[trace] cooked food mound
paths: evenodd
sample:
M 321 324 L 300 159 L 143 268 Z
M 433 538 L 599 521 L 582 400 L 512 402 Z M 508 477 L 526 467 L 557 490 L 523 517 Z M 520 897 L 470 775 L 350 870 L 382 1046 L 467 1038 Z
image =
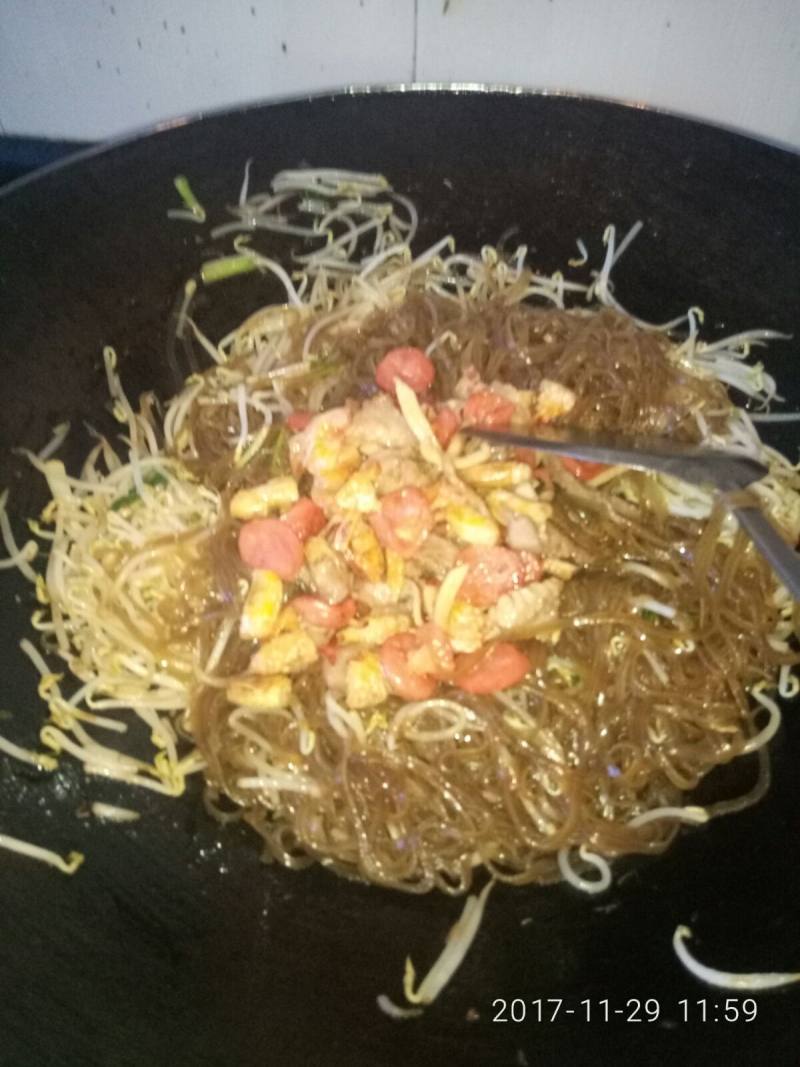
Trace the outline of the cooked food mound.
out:
M 727 395 L 730 384 L 756 404 L 770 400 L 775 383 L 743 357 L 766 330 L 710 344 L 698 340 L 695 313 L 665 327 L 648 326 L 624 312 L 613 296 L 614 231 L 606 232 L 606 263 L 584 283 L 536 274 L 523 249 L 457 253 L 444 241 L 413 259 L 414 207 L 375 176 L 313 171 L 279 174 L 271 193 L 242 199 L 225 230 L 273 230 L 274 240 L 296 240 L 293 276 L 238 237 L 235 255 L 207 264 L 205 282 L 254 269 L 286 288 L 285 301 L 260 308 L 218 344 L 206 338 L 192 315 L 193 282 L 180 313 L 180 338 L 211 353 L 212 368 L 192 375 L 162 415 L 150 396 L 130 406 L 111 350 L 105 360 L 116 414 L 125 427 L 121 449 L 102 437 L 75 478 L 57 460 L 30 457 L 48 480 L 52 499 L 38 525 L 50 553 L 45 576 L 37 578 L 24 549 L 17 552 L 37 583 L 36 627 L 79 682 L 74 694 L 34 649 L 51 715 L 41 740 L 82 760 L 88 771 L 167 793 L 182 792 L 187 774 L 204 775 L 206 806 L 223 821 L 242 817 L 263 837 L 269 855 L 294 868 L 316 861 L 346 875 L 409 891 L 465 892 L 480 868 L 509 883 L 567 880 L 590 891 L 607 884 L 609 858 L 664 850 L 680 826 L 754 803 L 767 784 L 766 745 L 779 726 L 779 710 L 769 691 L 795 689 L 794 603 L 715 494 L 670 478 L 499 445 L 474 436 L 475 428 L 535 432 L 552 425 L 640 434 L 738 449 L 766 461 L 771 473 L 751 493 L 792 544 L 800 533 L 799 476 L 787 460 L 761 443 L 750 415 Z M 742 772 L 743 794 L 702 806 L 686 797 L 714 767 L 752 753 Z M 146 723 L 157 751 L 152 763 L 124 751 L 130 709 Z

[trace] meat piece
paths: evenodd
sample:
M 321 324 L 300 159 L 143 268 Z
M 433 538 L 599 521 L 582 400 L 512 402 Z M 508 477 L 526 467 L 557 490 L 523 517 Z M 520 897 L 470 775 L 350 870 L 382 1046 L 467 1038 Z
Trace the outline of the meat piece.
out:
M 502 546 L 474 546 L 460 551 L 457 562 L 467 564 L 469 569 L 458 593 L 459 598 L 480 608 L 487 608 L 496 603 L 500 596 L 523 585 L 539 576 L 531 573 L 533 568 L 519 553 Z
M 421 490 L 415 487 L 407 487 L 385 495 L 381 500 L 379 513 L 370 516 L 370 521 L 382 544 L 403 557 L 413 556 L 424 542 L 434 524 L 434 516 L 427 499 Z
M 412 449 L 415 444 L 415 439 L 404 418 L 391 399 L 383 394 L 366 401 L 353 417 L 347 432 L 347 440 L 365 454 L 370 455 L 383 449 Z
M 418 644 L 408 652 L 408 664 L 411 670 L 421 674 L 426 674 L 438 679 L 448 679 L 455 669 L 455 660 L 451 643 L 445 631 L 433 623 L 428 622 L 412 632 Z
M 509 520 L 506 527 L 506 542 L 510 548 L 518 550 L 536 551 L 540 543 L 540 538 L 536 527 L 530 518 L 524 515 L 513 515 Z
M 371 608 L 385 608 L 397 604 L 398 597 L 389 584 L 389 582 L 359 582 L 355 591 L 355 596 L 357 600 Z
M 565 534 L 552 522 L 535 528 L 533 543 L 527 547 L 532 551 L 543 557 L 554 559 L 567 559 L 579 564 L 584 564 L 590 561 L 589 553 L 576 544 L 569 536 Z
M 391 691 L 403 699 L 415 701 L 428 699 L 434 695 L 438 685 L 436 679 L 430 675 L 417 672 L 409 665 L 409 654 L 420 649 L 420 643 L 417 635 L 413 633 L 400 633 L 389 638 L 382 644 L 379 654 L 380 663 L 386 683 Z
M 296 477 L 304 468 L 312 473 L 321 488 L 328 490 L 338 489 L 352 472 L 359 465 L 361 458 L 357 449 L 345 436 L 351 421 L 351 411 L 345 407 L 338 407 L 314 416 L 303 431 L 294 434 L 289 443 L 290 461 Z
M 420 568 L 423 574 L 428 575 L 440 580 L 455 566 L 458 550 L 457 546 L 450 540 L 435 533 L 431 533 L 414 555 L 414 561 Z
M 347 625 L 354 616 L 357 606 L 351 597 L 335 604 L 331 604 L 318 597 L 303 595 L 293 599 L 290 604 L 305 624 L 328 630 L 337 630 Z
M 339 603 L 347 597 L 352 587 L 352 575 L 344 559 L 321 537 L 311 537 L 305 544 L 305 559 L 309 569 L 314 590 L 324 599 L 330 603 Z
M 349 663 L 355 658 L 363 654 L 363 650 L 356 646 L 343 647 L 334 643 L 319 651 L 323 653 L 322 664 L 323 679 L 327 689 L 336 694 L 344 694 L 347 684 L 347 671 Z
M 484 388 L 483 383 L 478 372 L 474 366 L 468 366 L 455 385 L 454 393 L 455 397 L 461 400 L 466 400 L 475 392 L 479 389 Z
M 379 465 L 379 472 L 376 483 L 376 489 L 379 494 L 386 494 L 409 486 L 423 487 L 428 483 L 429 479 L 415 460 L 396 452 L 383 451 L 373 454 L 372 459 Z M 408 426 L 403 419 L 404 426 Z
M 557 578 L 551 577 L 504 594 L 489 612 L 489 635 L 509 634 L 522 639 L 535 636 L 538 627 L 553 621 L 557 618 L 560 599 L 564 583 Z

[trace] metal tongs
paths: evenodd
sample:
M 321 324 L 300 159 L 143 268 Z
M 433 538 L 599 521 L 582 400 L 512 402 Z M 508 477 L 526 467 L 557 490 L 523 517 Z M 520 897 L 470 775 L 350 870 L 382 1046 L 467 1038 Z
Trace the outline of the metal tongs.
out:
M 636 470 L 660 472 L 695 485 L 712 486 L 721 493 L 735 493 L 758 481 L 768 473 L 768 467 L 755 459 L 738 453 L 698 446 L 688 446 L 653 438 L 600 433 L 588 434 L 574 428 L 549 428 L 536 436 L 470 427 L 469 434 L 497 444 L 527 448 L 571 457 L 575 459 L 624 466 Z M 733 504 L 731 511 L 796 601 L 800 599 L 800 556 L 785 541 L 756 504 Z

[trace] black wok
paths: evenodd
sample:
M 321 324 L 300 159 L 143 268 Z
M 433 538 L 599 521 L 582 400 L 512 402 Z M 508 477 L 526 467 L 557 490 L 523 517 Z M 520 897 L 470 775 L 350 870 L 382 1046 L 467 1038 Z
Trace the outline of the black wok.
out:
M 438 896 L 416 898 L 345 882 L 318 868 L 299 873 L 260 864 L 257 842 L 244 831 L 221 832 L 203 813 L 196 788 L 176 802 L 85 779 L 69 763 L 49 778 L 0 757 L 0 830 L 61 849 L 82 848 L 88 861 L 72 879 L 11 853 L 0 854 L 0 1063 L 5 1067 L 164 1065 L 545 1064 L 798 1062 L 800 990 L 759 997 L 755 1022 L 724 1022 L 726 993 L 701 986 L 679 967 L 669 943 L 678 922 L 694 926 L 696 953 L 726 969 L 787 970 L 800 967 L 799 723 L 792 707 L 772 748 L 774 781 L 768 797 L 754 809 L 684 834 L 662 858 L 620 862 L 612 890 L 595 899 L 566 888 L 495 889 L 476 945 L 450 987 L 421 1020 L 394 1023 L 376 1009 L 376 993 L 399 995 L 404 956 L 427 968 L 461 904 Z M 183 171 L 209 209 L 235 200 L 245 159 L 253 156 L 255 187 L 281 168 L 306 163 L 382 171 L 420 206 L 423 241 L 451 231 L 468 248 L 495 241 L 512 225 L 544 270 L 562 266 L 582 235 L 598 260 L 603 226 L 644 220 L 645 230 L 616 271 L 617 292 L 628 308 L 660 322 L 699 302 L 712 335 L 758 325 L 800 334 L 800 158 L 784 150 L 681 118 L 597 101 L 500 92 L 414 91 L 323 97 L 220 113 L 96 151 L 19 184 L 0 197 L 1 483 L 11 486 L 15 514 L 29 514 L 42 503 L 40 487 L 9 449 L 21 443 L 39 449 L 60 419 L 102 421 L 106 397 L 101 346 L 115 344 L 128 391 L 175 388 L 167 352 L 170 310 L 204 248 L 198 228 L 164 219 L 176 199 L 171 178 Z M 0 728 L 7 737 L 34 744 L 41 711 L 31 669 L 16 648 L 30 609 L 30 589 L 8 573 L 2 575 L 0 707 L 15 712 Z M 251 278 L 216 293 L 218 304 L 203 311 L 209 330 L 224 330 L 271 291 Z M 132 828 L 98 825 L 76 813 L 93 798 L 133 805 L 145 814 Z M 800 385 L 792 343 L 775 344 L 766 358 L 792 405 L 800 404 Z M 526 1000 L 525 1022 L 494 1022 L 498 998 Z M 753 770 L 743 765 L 716 784 L 721 792 L 748 788 Z M 645 997 L 658 1000 L 658 1022 L 624 1022 Z M 538 1022 L 533 1000 L 564 998 L 557 1020 Z M 564 1012 L 591 1000 L 592 1021 Z M 773 438 L 796 458 L 796 436 Z M 606 998 L 614 1021 L 602 1022 Z

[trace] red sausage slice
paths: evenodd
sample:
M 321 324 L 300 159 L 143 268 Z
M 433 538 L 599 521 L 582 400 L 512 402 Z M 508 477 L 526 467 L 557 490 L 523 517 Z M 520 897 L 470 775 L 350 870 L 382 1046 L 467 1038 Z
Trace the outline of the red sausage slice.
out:
M 563 467 L 578 480 L 587 481 L 592 479 L 606 470 L 609 469 L 609 465 L 600 462 L 581 460 L 566 456 L 560 456 L 559 459 Z
M 305 429 L 311 421 L 314 416 L 311 412 L 303 410 L 297 410 L 290 413 L 286 418 L 286 425 L 291 432 L 299 432 Z
M 508 427 L 510 423 L 515 410 L 514 402 L 489 389 L 479 389 L 470 395 L 465 403 L 463 411 L 464 422 L 466 426 L 471 425 L 487 429 L 503 429 Z
M 318 533 L 325 527 L 327 521 L 324 511 L 314 502 L 310 498 L 303 497 L 294 504 L 283 517 L 282 521 L 292 529 L 301 542 Z
M 530 670 L 531 664 L 525 655 L 513 644 L 506 642 L 499 642 L 485 646 L 476 652 L 457 657 L 453 684 L 466 692 L 483 695 L 506 689 L 520 682 Z
M 395 383 L 398 378 L 405 382 L 416 394 L 422 394 L 432 385 L 435 375 L 435 366 L 422 349 L 411 347 L 399 347 L 389 351 L 377 365 L 375 378 L 378 386 L 386 392 L 395 394 Z
M 302 543 L 292 528 L 281 520 L 273 518 L 258 518 L 246 522 L 239 531 L 238 545 L 240 556 L 244 563 L 252 568 L 272 570 L 284 581 L 291 581 L 296 577 L 302 566 L 304 558 Z
M 438 410 L 433 419 L 431 425 L 434 433 L 438 441 L 442 448 L 446 448 L 459 428 L 460 424 L 460 420 L 458 414 L 451 407 L 443 406 Z

